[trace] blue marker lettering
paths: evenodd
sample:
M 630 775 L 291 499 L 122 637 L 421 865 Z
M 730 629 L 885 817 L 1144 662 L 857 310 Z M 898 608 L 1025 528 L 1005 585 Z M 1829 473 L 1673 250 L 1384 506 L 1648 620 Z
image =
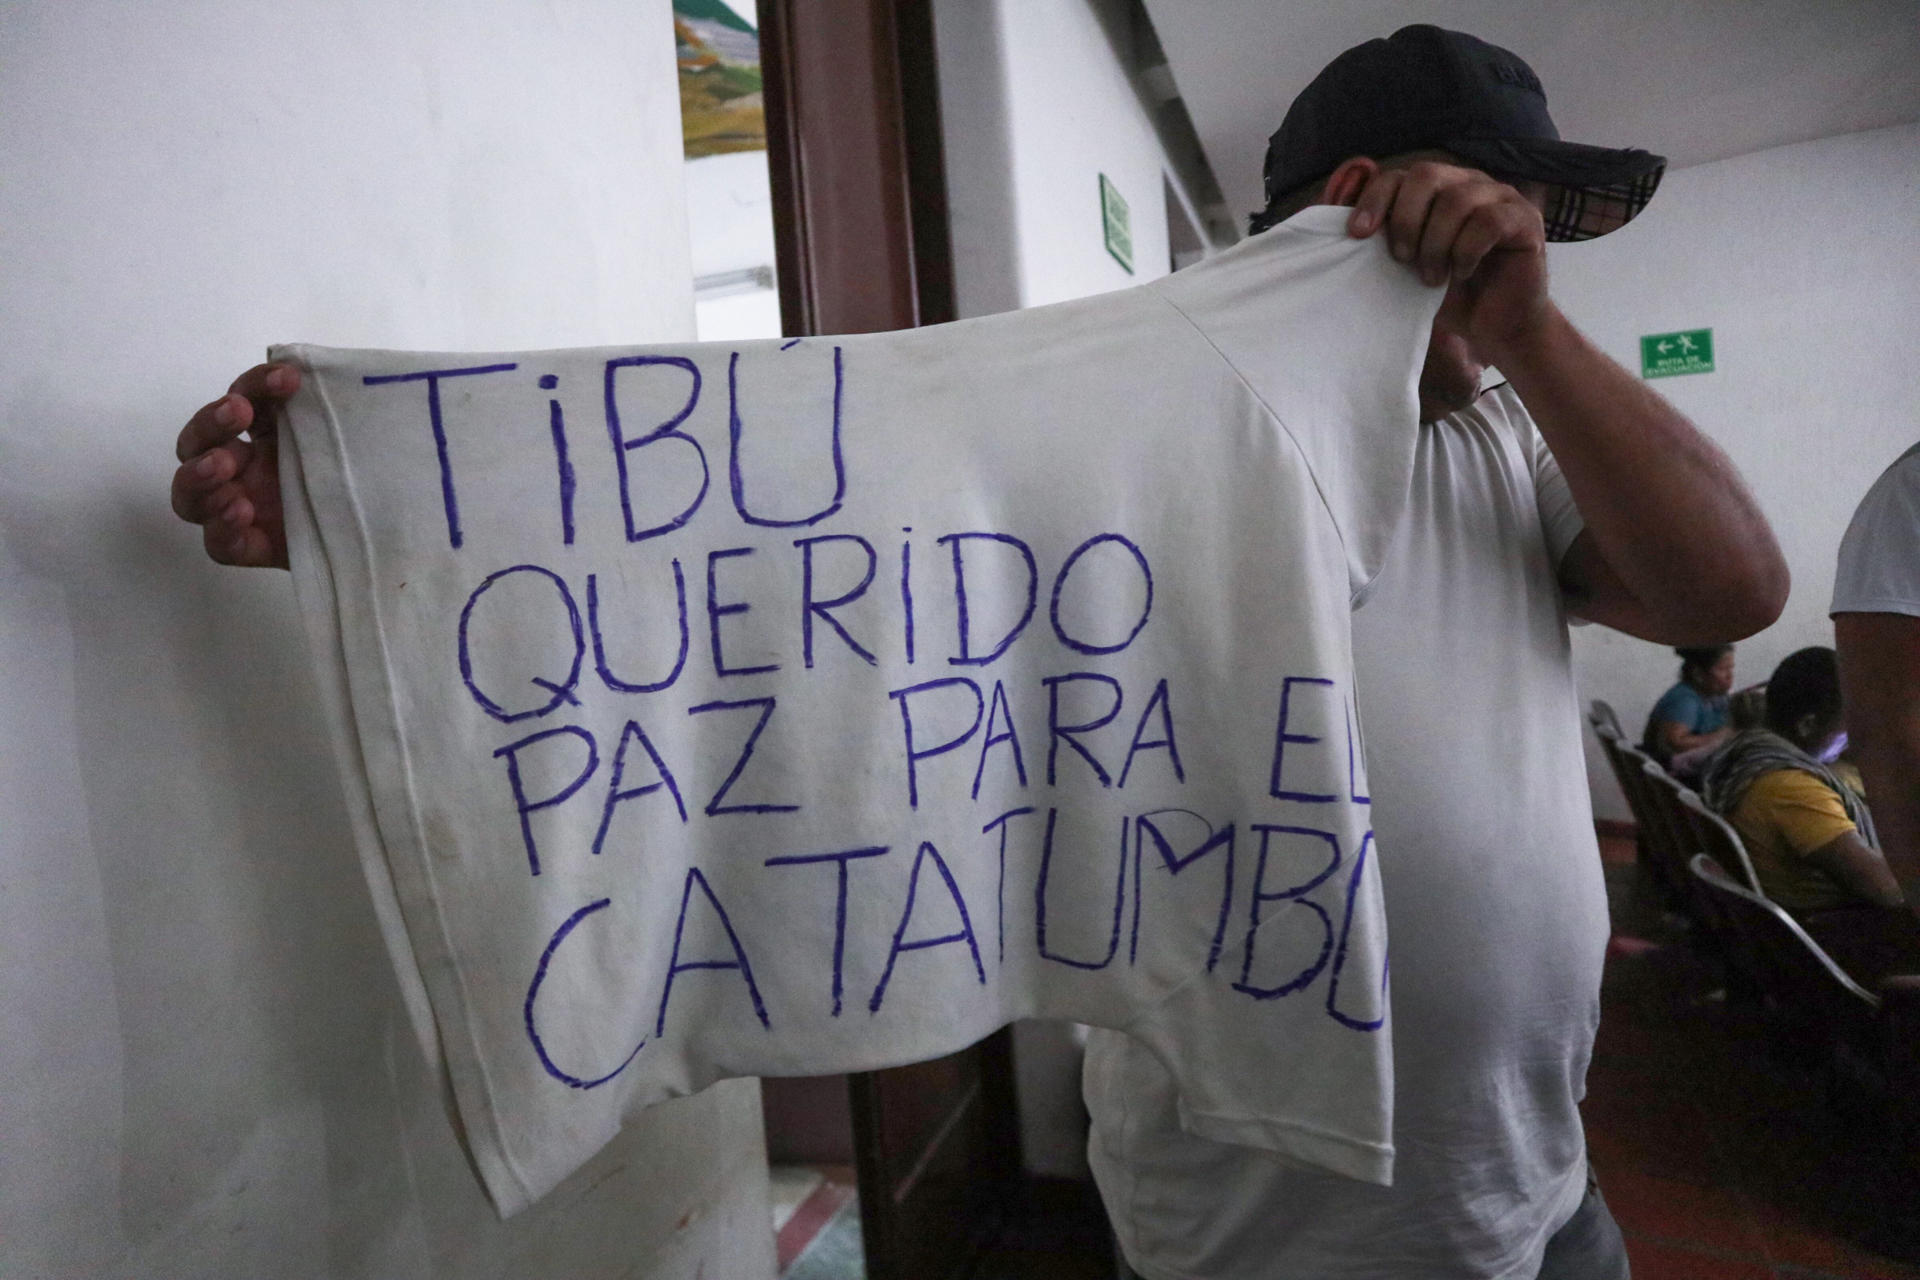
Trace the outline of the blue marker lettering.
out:
M 822 854 L 784 856 L 767 859 L 764 864 L 768 867 L 813 865 L 829 862 L 836 864 L 837 878 L 832 977 L 832 1016 L 839 1017 L 843 1006 L 843 967 L 849 881 L 849 863 L 855 860 L 881 856 L 889 851 L 885 845 Z
M 1270 780 L 1269 794 L 1274 798 L 1310 803 L 1327 803 L 1338 799 L 1335 794 L 1286 790 L 1282 781 L 1285 748 L 1290 744 L 1307 745 L 1323 742 L 1320 736 L 1289 732 L 1292 693 L 1296 685 L 1333 687 L 1333 681 L 1317 677 L 1286 677 L 1283 682 Z
M 1086 540 L 1071 553 L 1056 576 L 1051 595 L 1050 616 L 1054 631 L 1061 643 L 1078 652 L 1090 655 L 1110 654 L 1126 649 L 1149 621 L 1153 600 L 1153 579 L 1146 557 L 1136 544 L 1118 533 L 1102 533 Z M 1082 556 L 1097 545 L 1108 542 L 1117 543 L 1128 551 L 1140 571 L 1144 584 L 1144 600 L 1140 616 L 1125 637 L 1117 642 L 1103 645 L 1069 635 L 1061 620 L 1061 600 L 1071 573 Z
M 1158 681 L 1152 694 L 1138 721 L 1118 782 L 1120 789 L 1125 787 L 1135 755 L 1143 749 L 1163 748 L 1167 751 L 1176 778 L 1184 784 L 1184 772 L 1175 738 L 1167 679 Z M 1150 740 L 1144 739 L 1148 720 L 1157 706 L 1160 711 L 1162 737 Z
M 645 1036 L 612 1071 L 591 1079 L 570 1074 L 559 1067 L 551 1057 L 538 1031 L 535 1011 L 537 999 L 552 960 L 563 941 L 590 915 L 610 906 L 612 900 L 603 898 L 587 905 L 574 912 L 556 931 L 543 951 L 523 1004 L 523 1020 L 527 1035 L 543 1068 L 550 1076 L 575 1089 L 589 1089 L 608 1082 L 620 1074 L 648 1042 Z
M 702 970 L 739 972 L 744 980 L 754 1012 L 764 1028 L 770 1029 L 770 1020 L 745 951 L 726 911 L 699 868 L 689 868 L 685 880 L 669 969 L 665 979 L 654 1036 L 664 1035 L 668 1008 L 677 976 L 683 972 Z M 731 960 L 682 961 L 680 957 L 691 896 L 696 883 L 723 928 L 733 956 Z
M 464 683 L 476 702 L 491 716 L 505 723 L 544 716 L 564 704 L 579 706 L 575 690 L 583 661 L 585 645 L 579 610 L 564 580 L 550 570 L 530 563 L 510 567 L 491 574 L 471 594 L 461 612 L 458 628 L 458 666 Z M 470 627 L 473 614 L 481 599 L 500 582 L 514 575 L 531 573 L 553 582 L 565 609 L 574 648 L 569 672 L 563 681 L 556 683 L 537 677 L 530 678 L 530 683 L 551 695 L 543 704 L 512 713 L 481 689 L 475 678 L 470 645 Z
M 1000 657 L 1024 630 L 1032 618 L 1037 602 L 1037 565 L 1031 549 L 1020 539 L 1005 534 L 990 532 L 966 532 L 941 537 L 938 542 L 949 547 L 952 559 L 957 617 L 957 655 L 948 659 L 951 665 L 988 665 Z M 971 623 L 967 588 L 965 546 L 969 542 L 992 542 L 1012 547 L 1021 555 L 1026 571 L 1026 602 L 1018 621 L 1004 634 L 997 645 L 984 656 L 975 656 L 972 651 Z
M 1049 741 L 1047 776 L 1048 786 L 1056 785 L 1056 765 L 1059 746 L 1063 742 L 1084 759 L 1093 770 L 1103 788 L 1111 787 L 1111 777 L 1095 756 L 1078 740 L 1078 736 L 1101 728 L 1116 718 L 1122 708 L 1123 694 L 1120 683 L 1112 677 L 1097 673 L 1072 673 L 1067 675 L 1043 678 L 1043 682 L 1049 689 Z M 1104 684 L 1112 694 L 1112 705 L 1104 714 L 1094 720 L 1069 725 L 1060 723 L 1060 689 L 1062 685 L 1082 681 Z
M 689 625 L 683 572 L 679 559 L 674 559 L 671 565 L 676 589 L 679 635 L 678 651 L 672 667 L 662 680 L 651 682 L 630 682 L 614 675 L 609 664 L 604 632 L 601 625 L 597 574 L 588 574 L 588 623 L 592 638 L 597 673 L 611 691 L 625 693 L 651 693 L 670 687 L 683 671 L 689 650 Z
M 716 675 L 723 677 L 768 673 L 779 670 L 778 663 L 738 668 L 727 668 L 723 657 L 720 628 L 720 620 L 723 616 L 748 613 L 752 606 L 745 602 L 719 603 L 715 569 L 722 560 L 752 556 L 756 552 L 754 547 L 737 547 L 713 551 L 708 554 L 707 577 L 707 607 L 711 656 Z
M 605 369 L 605 412 L 609 436 L 614 450 L 627 540 L 636 543 L 682 527 L 703 502 L 710 482 L 710 472 L 704 449 L 695 438 L 678 429 L 699 402 L 702 380 L 700 370 L 693 361 L 682 357 L 656 356 L 637 356 L 608 360 Z M 668 440 L 692 447 L 699 461 L 701 477 L 697 494 L 674 516 L 665 522 L 643 528 L 638 526 L 634 512 L 629 454 Z M 680 369 L 691 379 L 685 404 L 678 412 L 645 435 L 629 441 L 620 422 L 618 387 L 622 369 L 643 370 L 651 368 Z M 647 474 L 664 474 L 664 467 L 650 467 Z
M 1127 857 L 1127 820 L 1122 818 L 1115 892 L 1109 944 L 1106 956 L 1097 962 L 1076 959 L 1050 951 L 1047 943 L 1048 909 L 1047 887 L 1053 855 L 1058 810 L 1050 807 L 1035 891 L 1036 941 L 1038 953 L 1042 958 L 1074 968 L 1097 971 L 1110 965 L 1118 951 L 1125 900 Z
M 794 545 L 803 551 L 802 625 L 804 666 L 808 669 L 814 668 L 813 623 L 816 614 L 837 632 L 846 645 L 870 665 L 878 665 L 874 654 L 856 641 L 830 610 L 846 605 L 861 597 L 873 582 L 877 568 L 877 555 L 872 545 L 865 539 L 856 535 L 825 535 L 797 540 Z M 864 575 L 855 587 L 829 600 L 815 600 L 814 549 L 816 545 L 830 542 L 852 543 L 863 549 L 866 559 Z
M 910 808 L 918 808 L 918 762 L 956 749 L 970 739 L 979 728 L 985 705 L 980 689 L 973 681 L 960 677 L 950 677 L 925 682 L 889 692 L 889 697 L 897 701 L 902 715 L 909 790 Z M 928 747 L 920 747 L 916 742 L 911 701 L 914 696 L 940 689 L 965 687 L 971 694 L 974 705 L 972 720 L 965 731 L 943 743 Z
M 597 747 L 593 735 L 584 728 L 567 725 L 541 731 L 507 745 L 493 752 L 494 758 L 504 758 L 532 876 L 541 875 L 541 868 L 530 816 L 534 812 L 559 805 L 578 791 L 597 769 L 598 759 Z M 534 744 L 570 736 L 584 742 L 587 750 L 586 762 L 570 783 L 554 794 L 538 800 L 531 800 L 527 797 L 519 762 L 520 753 Z
M 439 466 L 444 511 L 451 546 L 457 550 L 464 541 L 439 392 L 439 382 L 441 378 L 481 375 L 513 370 L 518 367 L 514 362 L 482 366 L 425 371 L 394 375 L 363 376 L 363 386 L 422 381 L 427 382 L 429 415 Z
M 592 854 L 600 855 L 617 805 L 665 789 L 671 797 L 683 823 L 688 822 L 688 814 L 681 794 L 673 775 L 637 721 L 629 720 L 624 729 L 617 749 L 601 820 L 593 842 Z M 655 780 L 643 786 L 622 790 L 628 747 L 637 742 L 653 765 Z
M 1332 876 L 1341 863 L 1341 852 L 1337 837 L 1332 833 L 1311 828 L 1253 823 L 1252 828 L 1260 833 L 1260 848 L 1256 868 L 1241 976 L 1233 988 L 1262 1001 L 1287 996 L 1308 986 L 1327 965 L 1334 941 L 1330 916 L 1322 906 L 1304 896 Z M 1319 923 L 1323 935 L 1317 958 L 1287 980 L 1268 988 L 1251 984 L 1257 936 L 1262 924 L 1262 903 L 1290 901 L 1307 910 Z M 1290 835 L 1320 839 L 1328 845 L 1330 855 L 1326 866 L 1310 879 L 1277 892 L 1267 892 L 1263 887 L 1274 835 Z
M 758 709 L 760 713 L 754 727 L 748 734 L 732 770 L 705 807 L 705 812 L 709 817 L 735 813 L 763 813 L 794 812 L 800 809 L 799 804 L 778 804 L 766 803 L 723 805 L 722 802 L 745 770 L 760 736 L 776 710 L 776 698 L 770 697 L 734 701 L 716 701 L 689 708 L 688 715 L 693 716 L 719 711 Z
M 741 463 L 742 427 L 738 381 L 739 352 L 732 352 L 729 363 L 730 488 L 734 505 L 742 520 L 751 525 L 778 527 L 811 526 L 835 514 L 843 503 L 847 487 L 846 474 L 841 447 L 841 426 L 843 375 L 842 347 L 836 346 L 833 353 L 834 383 L 831 435 L 831 451 L 835 480 L 834 494 L 830 503 L 810 516 L 788 520 L 756 516 L 747 509 Z
M 986 982 L 983 965 L 965 901 L 945 861 L 931 842 L 921 842 L 910 875 L 906 903 L 892 943 L 883 973 L 869 1001 L 869 1014 L 877 1014 L 881 1007 L 898 958 L 902 952 L 928 949 L 963 941 L 967 944 L 979 984 L 984 986 Z M 912 918 L 919 879 L 923 866 L 930 857 L 960 915 L 961 927 L 959 932 L 904 942 L 905 932 Z

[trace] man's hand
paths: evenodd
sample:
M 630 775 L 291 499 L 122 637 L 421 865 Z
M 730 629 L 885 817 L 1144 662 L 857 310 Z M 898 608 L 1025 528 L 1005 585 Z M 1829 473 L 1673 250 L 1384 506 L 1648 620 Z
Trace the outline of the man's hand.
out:
M 1499 365 L 1553 452 L 1587 526 L 1558 566 L 1570 605 L 1582 616 L 1660 644 L 1716 644 L 1749 636 L 1777 619 L 1788 595 L 1787 565 L 1767 523 L 1727 456 L 1660 396 L 1583 337 L 1547 294 L 1546 233 L 1539 212 L 1546 192 L 1532 183 L 1515 187 L 1458 164 L 1425 158 L 1386 167 L 1366 156 L 1354 156 L 1328 175 L 1321 202 L 1352 207 L 1346 230 L 1358 238 L 1385 233 L 1389 250 L 1433 286 L 1448 285 L 1419 379 L 1423 413 L 1430 400 L 1449 411 L 1474 400 L 1483 361 Z
M 206 553 L 216 562 L 246 567 L 289 567 L 277 465 L 277 431 L 282 403 L 299 389 L 300 375 L 293 366 L 262 364 L 239 375 L 225 395 L 203 407 L 191 417 L 179 435 L 175 453 L 181 464 L 174 473 L 171 489 L 172 509 L 182 519 L 201 526 Z
M 1538 330 L 1551 311 L 1545 250 L 1545 233 L 1537 193 L 1525 192 L 1477 170 L 1425 159 L 1405 168 L 1373 169 L 1355 197 L 1348 232 L 1358 238 L 1384 232 L 1392 256 L 1414 268 L 1429 286 L 1452 284 L 1437 321 L 1439 327 L 1464 336 L 1478 356 L 1498 364 L 1506 351 Z

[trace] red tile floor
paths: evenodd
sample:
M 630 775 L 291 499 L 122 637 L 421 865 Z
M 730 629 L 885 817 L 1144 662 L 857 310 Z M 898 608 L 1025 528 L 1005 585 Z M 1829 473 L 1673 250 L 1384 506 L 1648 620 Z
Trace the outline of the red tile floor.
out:
M 1773 1052 L 1755 1012 L 1717 990 L 1718 975 L 1677 919 L 1659 913 L 1638 878 L 1629 841 L 1602 839 L 1615 927 L 1603 989 L 1603 1016 L 1584 1108 L 1590 1147 L 1604 1193 L 1626 1237 L 1635 1280 L 1710 1280 L 1857 1277 L 1920 1280 L 1920 1185 L 1900 1177 L 1872 1146 L 1871 1119 L 1847 1119 L 1824 1099 L 1819 1081 Z

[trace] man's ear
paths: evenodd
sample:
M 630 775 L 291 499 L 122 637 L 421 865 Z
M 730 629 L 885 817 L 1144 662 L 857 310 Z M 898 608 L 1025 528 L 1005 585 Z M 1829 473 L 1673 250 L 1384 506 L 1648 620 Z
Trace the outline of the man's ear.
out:
M 1796 737 L 1803 742 L 1809 742 L 1819 727 L 1819 716 L 1815 713 L 1807 713 L 1797 720 L 1794 727 Z
M 1354 207 L 1361 193 L 1378 174 L 1382 168 L 1376 160 L 1363 156 L 1356 156 L 1344 161 L 1326 179 L 1320 203 L 1345 207 Z

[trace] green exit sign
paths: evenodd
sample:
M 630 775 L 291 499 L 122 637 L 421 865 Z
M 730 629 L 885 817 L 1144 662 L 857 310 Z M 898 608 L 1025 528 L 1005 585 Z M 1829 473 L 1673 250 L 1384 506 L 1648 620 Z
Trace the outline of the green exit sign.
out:
M 1651 378 L 1712 372 L 1715 366 L 1711 328 L 1641 336 L 1642 377 Z
M 1125 199 L 1107 176 L 1103 172 L 1099 177 L 1099 184 L 1106 249 L 1129 274 L 1134 273 L 1133 252 L 1129 207 Z

